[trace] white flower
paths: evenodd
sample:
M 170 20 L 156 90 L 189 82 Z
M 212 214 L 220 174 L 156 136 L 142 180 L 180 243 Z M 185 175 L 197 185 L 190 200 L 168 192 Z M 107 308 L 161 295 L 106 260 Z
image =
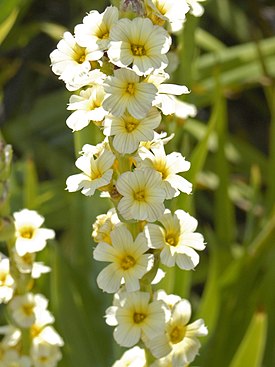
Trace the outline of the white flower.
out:
M 72 79 L 76 75 L 78 75 L 82 72 L 90 71 L 91 67 L 90 60 L 97 60 L 97 58 L 90 49 L 85 47 L 81 47 L 76 41 L 73 35 L 69 32 L 65 32 L 61 41 L 57 45 L 57 49 L 54 50 L 50 55 L 52 70 L 55 74 L 60 76 L 60 79 L 66 82 Z
M 104 129 L 103 133 L 107 136 L 114 136 L 113 145 L 116 150 L 120 153 L 124 154 L 128 154 L 132 153 L 136 151 L 141 141 L 145 141 L 152 140 L 154 136 L 154 129 L 158 127 L 160 123 L 161 119 L 161 115 L 156 108 L 152 108 L 145 117 L 141 119 L 137 119 L 127 113 L 120 117 L 116 117 L 111 115 L 106 116 L 104 123 Z
M 158 219 L 163 227 L 153 224 L 148 224 L 145 228 L 145 233 L 148 239 L 150 247 L 161 249 L 160 258 L 161 262 L 168 267 L 173 267 L 176 263 L 181 269 L 190 270 L 195 268 L 199 262 L 199 256 L 195 250 L 201 251 L 205 248 L 204 239 L 200 233 L 195 232 L 198 223 L 196 219 L 182 210 L 176 210 L 174 215 L 167 209 L 164 215 Z
M 208 332 L 202 319 L 197 320 L 189 325 L 188 323 L 191 316 L 191 306 L 188 300 L 182 299 L 174 305 L 171 313 L 171 317 L 166 326 L 166 334 L 158 336 L 149 340 L 147 344 L 152 354 L 157 358 L 161 358 L 168 355 L 168 361 L 170 356 L 172 360 L 172 367 L 184 366 L 192 362 L 197 354 L 200 347 L 200 343 L 197 337 L 205 336 Z
M 188 12 L 189 8 L 188 4 L 187 4 L 186 0 L 152 0 L 147 2 L 152 4 L 156 7 L 154 8 L 151 4 L 151 8 L 157 12 L 153 15 L 158 18 L 167 20 L 170 24 L 171 32 L 173 33 L 177 32 L 182 29 L 184 23 L 186 18 L 186 13 Z
M 67 81 L 66 86 L 66 88 L 70 91 L 75 91 L 83 87 L 90 86 L 99 85 L 103 85 L 103 83 L 107 76 L 102 72 L 98 69 L 88 71 L 84 71 L 79 74 L 74 75 L 71 79 Z
M 180 100 L 178 98 L 174 97 L 173 99 L 175 103 L 175 116 L 180 119 L 185 119 L 189 117 L 195 117 L 197 113 L 197 110 L 195 106 L 193 105 Z
M 10 274 L 10 260 L 0 253 L 0 303 L 6 303 L 12 298 L 15 285 L 14 280 Z
M 165 197 L 165 192 L 162 185 L 161 175 L 152 169 L 148 168 L 147 169 L 131 172 L 126 172 L 119 176 L 116 185 L 118 192 L 123 196 L 118 204 L 118 209 L 121 215 L 127 220 L 133 219 L 140 220 L 145 220 L 151 222 L 155 221 L 163 214 L 165 209 L 163 204 Z
M 169 115 L 175 113 L 176 107 L 175 95 L 179 95 L 191 93 L 186 86 L 173 84 L 163 83 L 170 78 L 168 74 L 162 71 L 157 71 L 149 76 L 144 80 L 149 83 L 153 83 L 157 88 L 158 92 L 153 102 L 153 106 L 157 107 L 161 110 L 164 115 Z
M 82 46 L 91 48 L 95 53 L 98 60 L 103 56 L 104 51 L 107 50 L 109 43 L 109 34 L 111 29 L 113 25 L 117 23 L 118 19 L 118 9 L 113 6 L 108 6 L 102 14 L 95 10 L 91 11 L 88 15 L 83 18 L 83 24 L 80 24 L 75 27 L 75 36 L 78 43 Z
M 75 164 L 83 173 L 73 175 L 68 177 L 66 182 L 67 186 L 66 188 L 69 192 L 73 192 L 81 190 L 81 193 L 87 196 L 90 196 L 94 194 L 95 190 L 109 184 L 111 182 L 113 171 L 111 168 L 115 160 L 115 156 L 107 149 L 102 149 L 97 155 L 97 150 L 96 146 L 86 144 L 83 148 L 82 156 L 78 158 Z
M 116 213 L 115 208 L 111 208 L 107 213 L 108 214 L 103 214 L 99 215 L 96 217 L 96 221 L 93 225 L 93 229 L 92 236 L 95 242 L 100 243 L 98 242 L 103 242 L 111 244 L 111 239 L 110 235 L 111 231 L 116 227 L 114 226 L 120 222 Z
M 73 95 L 70 97 L 69 104 L 67 108 L 69 110 L 75 110 L 67 119 L 65 124 L 74 131 L 78 131 L 89 125 L 90 121 L 102 121 L 107 113 L 102 106 L 102 103 L 105 96 L 104 88 L 99 85 L 94 85 L 94 86 L 81 91 L 79 95 Z
M 48 301 L 43 295 L 39 294 L 26 293 L 26 294 L 16 296 L 10 301 L 9 306 L 10 307 L 12 316 L 15 322 L 21 327 L 26 328 L 30 326 L 35 323 L 36 318 L 36 314 L 40 312 L 45 312 L 48 305 Z
M 121 359 L 115 362 L 112 367 L 146 367 L 146 360 L 145 351 L 139 347 L 137 346 L 136 346 L 126 351 L 121 358 Z
M 23 256 L 19 256 L 17 252 L 15 250 L 13 255 L 18 269 L 21 273 L 31 273 L 32 278 L 36 279 L 38 278 L 43 274 L 47 273 L 51 271 L 50 267 L 46 266 L 41 262 L 34 262 L 36 255 L 35 253 L 27 253 Z
M 157 290 L 154 295 L 154 299 L 158 300 L 162 300 L 168 307 L 168 308 L 172 310 L 175 304 L 181 300 L 181 297 L 177 295 L 171 294 L 168 295 L 164 290 L 160 289 L 161 290 Z
M 120 67 L 124 67 L 131 66 L 137 75 L 147 75 L 157 69 L 164 69 L 168 64 L 168 60 L 165 54 L 168 52 L 171 44 L 171 38 L 166 30 L 163 28 L 153 24 L 150 19 L 146 18 L 137 17 L 132 20 L 126 19 L 127 18 L 121 19 L 112 27 L 110 35 L 111 40 L 108 55 L 112 63 Z
M 106 311 L 106 321 L 108 325 L 115 326 L 114 334 L 114 338 L 119 345 L 127 347 L 132 347 L 144 337 L 146 339 L 150 339 L 164 332 L 165 322 L 167 317 L 165 305 L 162 301 L 154 301 L 150 302 L 150 294 L 146 292 L 133 292 L 129 293 L 124 293 L 120 295 L 119 305 L 109 307 Z
M 13 349 L 8 349 L 6 350 L 0 350 L 0 367 L 31 367 L 31 361 L 29 357 L 20 355 L 17 350 Z
M 143 232 L 139 233 L 134 241 L 132 235 L 124 225 L 118 225 L 111 233 L 111 237 L 112 245 L 101 241 L 96 247 L 94 251 L 94 258 L 99 261 L 104 261 L 112 263 L 101 271 L 97 278 L 97 284 L 102 290 L 109 293 L 113 293 L 118 291 L 123 280 L 125 282 L 126 292 L 132 292 L 140 289 L 139 279 L 153 267 L 154 257 L 152 254 L 144 254 L 149 248 Z
M 190 13 L 196 17 L 198 17 L 202 16 L 204 12 L 204 8 L 200 5 L 200 2 L 206 1 L 204 0 L 186 0 L 190 7 Z
M 168 143 L 174 136 L 174 134 L 171 134 L 171 135 L 167 137 L 167 133 L 165 132 L 160 133 L 154 132 L 154 136 L 152 140 L 150 141 L 143 141 L 140 143 L 140 147 L 144 147 L 148 150 L 158 149 L 159 147 L 164 145 Z
M 157 93 L 157 89 L 155 85 L 149 82 L 142 81 L 138 75 L 134 71 L 126 69 L 119 69 L 114 71 L 114 76 L 107 77 L 104 86 L 105 91 L 107 94 L 106 98 L 103 103 L 103 108 L 113 115 L 119 117 L 123 115 L 126 110 L 133 116 L 138 119 L 145 117 L 152 106 L 152 103 L 155 98 Z
M 53 345 L 46 342 L 42 342 L 40 339 L 36 338 L 33 341 L 30 352 L 34 367 L 56 367 L 58 362 L 62 357 L 59 346 L 57 345 Z
M 180 191 L 185 193 L 190 194 L 192 190 L 192 184 L 188 181 L 179 175 L 177 173 L 188 171 L 190 167 L 190 162 L 186 161 L 184 157 L 180 153 L 176 152 L 166 155 L 163 145 L 162 147 L 160 144 L 158 148 L 152 148 L 153 152 L 150 151 L 143 147 L 140 148 L 138 152 L 138 157 L 136 158 L 137 168 L 138 169 L 146 167 L 151 168 L 160 173 L 162 178 L 163 184 L 166 194 L 166 199 L 170 199 L 174 197 L 179 195 Z
M 35 211 L 26 209 L 20 211 L 13 214 L 15 220 L 14 222 L 16 231 L 15 232 L 16 241 L 15 244 L 15 248 L 19 256 L 23 256 L 27 253 L 31 253 L 36 252 L 43 250 L 46 245 L 46 240 L 55 238 L 55 232 L 50 229 L 40 228 L 44 221 L 44 218 Z
M 14 347 L 20 342 L 21 336 L 21 331 L 17 328 L 16 327 L 9 324 L 9 325 L 0 326 L 0 335 L 4 335 L 3 336 L 1 339 L 1 346 L 4 346 L 5 348 Z

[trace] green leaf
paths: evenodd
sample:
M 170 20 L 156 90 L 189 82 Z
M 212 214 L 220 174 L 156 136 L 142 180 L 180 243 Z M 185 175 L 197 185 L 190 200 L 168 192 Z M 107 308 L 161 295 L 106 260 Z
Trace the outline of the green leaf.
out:
M 267 317 L 265 313 L 261 311 L 255 313 L 252 319 L 245 335 L 229 367 L 242 367 L 246 366 L 253 367 L 261 367 L 262 363 L 266 340 L 267 326 Z
M 17 17 L 19 12 L 17 8 L 14 8 L 8 16 L 0 25 L 0 44 L 2 44 L 2 43 L 10 31 L 16 21 Z

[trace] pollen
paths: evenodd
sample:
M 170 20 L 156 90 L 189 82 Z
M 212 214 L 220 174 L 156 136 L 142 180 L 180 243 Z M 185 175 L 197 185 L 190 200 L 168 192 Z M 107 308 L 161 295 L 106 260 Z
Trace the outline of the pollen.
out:
M 142 190 L 137 192 L 134 194 L 134 196 L 135 200 L 140 201 L 144 201 L 145 199 L 145 194 L 144 190 Z
M 134 323 L 139 324 L 143 322 L 145 320 L 146 316 L 144 313 L 139 313 L 135 312 L 133 316 Z
M 20 229 L 20 236 L 26 239 L 31 239 L 33 236 L 34 232 L 33 228 L 29 227 L 24 227 Z
M 102 174 L 96 166 L 95 168 L 91 170 L 91 172 L 90 176 L 91 180 L 95 180 L 101 178 L 102 176 Z
M 157 171 L 162 175 L 162 179 L 165 180 L 169 175 L 169 170 L 166 165 L 166 162 L 163 160 L 156 160 L 154 163 L 154 167 L 156 171 Z
M 128 133 L 129 133 L 135 130 L 139 124 L 141 122 L 133 117 L 129 117 L 131 118 L 125 120 L 125 128 Z
M 121 262 L 121 266 L 123 270 L 127 270 L 135 266 L 136 262 L 134 258 L 130 255 L 126 255 L 125 258 L 124 256 Z
M 132 44 L 131 47 L 132 52 L 134 56 L 144 56 L 146 53 L 144 46 L 140 45 L 138 45 Z
M 74 60 L 79 64 L 81 64 L 85 62 L 86 58 L 86 53 L 85 48 L 77 45 L 76 49 L 75 50 Z
M 126 90 L 130 95 L 133 95 L 135 92 L 135 83 L 128 83 Z
M 169 234 L 167 235 L 165 240 L 167 244 L 171 246 L 176 247 L 178 243 L 178 239 L 176 235 L 174 234 Z
M 33 314 L 34 304 L 26 304 L 22 306 L 22 309 L 25 315 L 30 316 Z
M 170 339 L 171 343 L 176 344 L 182 341 L 184 337 L 186 332 L 186 328 L 183 326 L 181 327 L 175 326 L 171 331 L 169 334 Z
M 107 39 L 109 38 L 109 34 L 108 30 L 104 29 L 106 30 L 99 29 L 99 30 L 96 35 L 99 39 Z

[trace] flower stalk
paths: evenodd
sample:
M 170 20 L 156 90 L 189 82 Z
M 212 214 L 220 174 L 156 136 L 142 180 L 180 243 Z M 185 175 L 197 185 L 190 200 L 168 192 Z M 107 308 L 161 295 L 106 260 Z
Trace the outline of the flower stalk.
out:
M 52 326 L 54 319 L 51 313 L 47 310 L 48 300 L 42 295 L 32 293 L 35 281 L 41 275 L 50 271 L 50 268 L 41 263 L 35 262 L 36 253 L 44 248 L 48 239 L 54 238 L 54 231 L 40 227 L 45 219 L 36 212 L 26 209 L 11 214 L 9 207 L 9 180 L 11 172 L 12 156 L 12 148 L 1 139 L 0 144 L 0 230 L 1 241 L 6 243 L 6 252 L 8 256 L 0 253 L 0 303 L 4 304 L 7 317 L 7 325 L 0 328 L 3 335 L 0 344 L 0 365 L 7 366 L 40 367 L 42 359 L 45 367 L 49 366 L 54 367 L 61 358 L 60 348 L 63 344 L 63 340 Z
M 92 236 L 96 245 L 92 254 L 95 260 L 108 263 L 97 276 L 97 284 L 101 290 L 114 295 L 113 305 L 106 310 L 106 323 L 114 328 L 114 339 L 121 346 L 130 348 L 112 367 L 138 365 L 142 367 L 187 366 L 195 359 L 200 347 L 199 337 L 208 334 L 202 319 L 190 324 L 191 306 L 189 301 L 158 288 L 158 284 L 165 275 L 165 269 L 177 266 L 183 271 L 193 270 L 199 263 L 199 252 L 205 249 L 204 237 L 197 231 L 197 220 L 180 208 L 172 212 L 166 207 L 167 203 L 181 194 L 188 195 L 192 192 L 192 184 L 184 178 L 184 173 L 190 169 L 190 163 L 178 152 L 166 153 L 165 145 L 172 139 L 163 129 L 169 116 L 174 114 L 182 119 L 194 114 L 195 107 L 182 102 L 177 97 L 190 92 L 186 86 L 167 83 L 175 66 L 168 61 L 177 57 L 171 50 L 172 40 L 171 35 L 183 29 L 188 11 L 194 14 L 194 4 L 198 1 L 178 0 L 125 0 L 115 2 L 102 13 L 93 10 L 83 18 L 83 22 L 75 27 L 74 34 L 67 32 L 50 55 L 52 70 L 73 94 L 69 101 L 68 110 L 73 111 L 66 121 L 68 127 L 75 131 L 84 130 L 93 124 L 103 132 L 104 140 L 96 145 L 84 144 L 75 164 L 81 173 L 70 175 L 66 182 L 66 189 L 70 192 L 80 191 L 84 196 L 91 196 L 99 189 L 102 197 L 109 198 L 114 207 L 105 214 L 100 214 L 93 226 Z

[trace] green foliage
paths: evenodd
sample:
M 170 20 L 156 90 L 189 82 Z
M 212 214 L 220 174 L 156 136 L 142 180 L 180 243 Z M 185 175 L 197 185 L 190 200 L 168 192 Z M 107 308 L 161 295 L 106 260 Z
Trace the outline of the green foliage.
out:
M 257 4 L 253 11 L 237 1 L 211 0 L 205 3 L 206 11 L 201 20 L 190 18 L 184 31 L 176 38 L 180 48 L 180 65 L 174 76 L 174 82 L 187 85 L 193 93 L 185 97 L 185 101 L 197 105 L 199 113 L 196 118 L 183 121 L 170 120 L 166 122 L 168 131 L 175 131 L 177 137 L 170 143 L 170 150 L 181 150 L 193 166 L 185 176 L 194 183 L 194 192 L 191 196 L 180 195 L 175 206 L 191 211 L 199 219 L 199 230 L 205 235 L 207 246 L 197 270 L 191 273 L 170 269 L 161 284 L 169 292 L 174 292 L 191 299 L 194 309 L 194 317 L 203 317 L 209 330 L 195 364 L 202 367 L 275 366 L 275 354 L 273 342 L 275 338 L 274 294 L 275 272 L 274 268 L 275 216 L 275 39 L 272 35 L 272 25 L 261 15 L 268 9 Z M 64 358 L 60 365 L 66 367 L 110 366 L 121 351 L 112 340 L 112 330 L 105 325 L 103 315 L 112 298 L 98 291 L 95 280 L 100 268 L 92 259 L 91 225 L 97 215 L 107 211 L 110 204 L 97 196 L 87 199 L 78 193 L 70 194 L 64 190 L 66 177 L 76 172 L 74 161 L 83 143 L 96 143 L 101 139 L 99 130 L 91 126 L 76 135 L 76 142 L 66 125 L 68 94 L 50 70 L 48 56 L 65 29 L 73 30 L 74 25 L 91 9 L 101 9 L 109 2 L 99 1 L 59 1 L 49 0 L 45 6 L 39 0 L 1 0 L 0 5 L 0 74 L 1 128 L 6 141 L 13 146 L 14 160 L 11 188 L 12 192 L 11 203 L 12 211 L 26 207 L 37 210 L 46 217 L 46 226 L 57 231 L 57 242 L 43 255 L 53 268 L 51 275 L 39 284 L 51 299 L 50 303 L 57 320 L 57 328 L 65 339 Z

